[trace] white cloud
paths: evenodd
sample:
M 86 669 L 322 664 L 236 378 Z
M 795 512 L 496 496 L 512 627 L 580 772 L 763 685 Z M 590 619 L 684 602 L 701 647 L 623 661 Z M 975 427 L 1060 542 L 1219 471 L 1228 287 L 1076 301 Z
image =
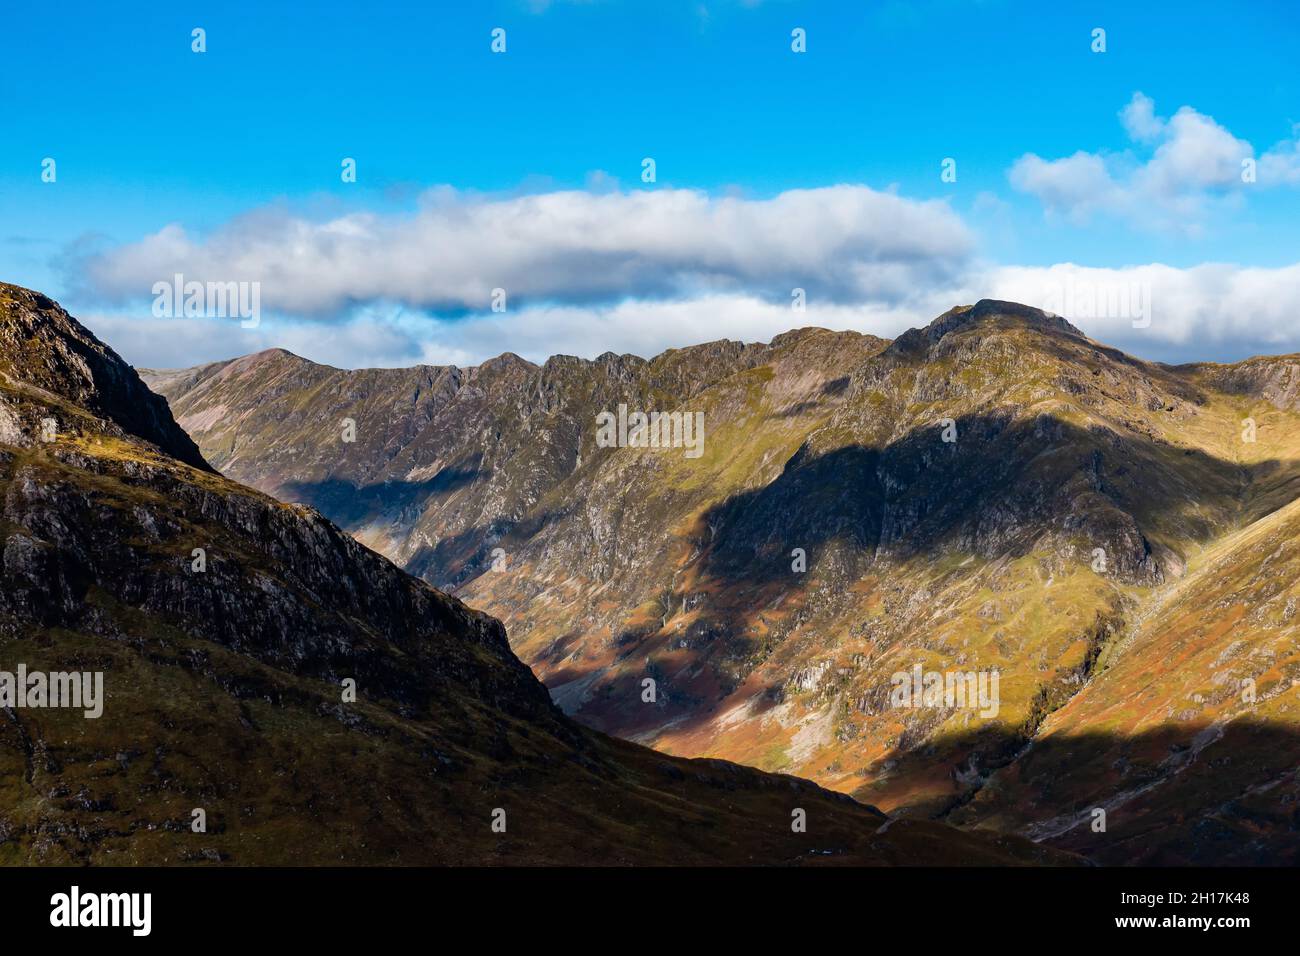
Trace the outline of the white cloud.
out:
M 1081 151 L 1069 157 L 1048 162 L 1030 153 L 1016 162 L 1008 175 L 1015 189 L 1035 195 L 1048 211 L 1065 215 L 1075 222 L 1086 222 L 1096 210 L 1115 208 L 1123 203 L 1123 190 L 1113 179 L 1102 157 Z
M 1254 352 L 1300 351 L 1300 326 L 1293 321 L 1293 303 L 1300 300 L 1300 265 L 1268 269 L 1216 263 L 1184 268 L 1153 264 L 1106 270 L 1066 264 L 1041 267 L 998 266 L 977 259 L 973 232 L 945 202 L 918 202 L 856 184 L 792 191 L 762 200 L 676 189 L 626 191 L 601 180 L 601 192 L 564 191 L 503 198 L 432 189 L 408 215 L 354 213 L 319 222 L 274 208 L 254 211 L 201 238 L 176 225 L 80 262 L 84 301 L 120 304 L 114 311 L 89 311 L 86 322 L 134 364 L 157 367 L 191 365 L 280 345 L 313 360 L 346 367 L 475 363 L 510 350 L 538 362 L 555 353 L 594 357 L 607 350 L 651 356 L 663 350 L 720 338 L 761 341 L 794 327 L 812 325 L 894 336 L 959 304 L 997 297 L 1061 311 L 1096 338 L 1148 358 L 1171 360 L 1239 358 Z M 1155 201 L 1171 216 L 1182 198 L 1225 188 L 1242 143 L 1193 109 L 1159 121 L 1152 103 L 1138 95 L 1124 114 L 1125 126 L 1154 145 L 1149 161 L 1135 168 L 1083 151 L 1056 162 L 1025 156 L 1012 171 L 1012 181 L 1064 216 L 1136 210 Z M 192 281 L 261 281 L 262 325 L 243 330 L 235 320 L 130 318 L 147 315 L 151 286 L 179 272 Z M 1131 286 L 1150 291 L 1150 326 L 1135 329 L 1132 314 L 1073 314 L 1059 305 L 1063 288 L 1098 293 Z M 1289 140 L 1263 156 L 1260 169 L 1280 178 L 1300 171 L 1300 154 Z M 996 221 L 1001 204 L 994 196 L 979 196 L 971 213 Z M 508 291 L 508 312 L 496 314 L 488 306 L 495 286 Z M 807 312 L 791 310 L 791 289 L 806 289 Z
M 545 307 L 526 310 L 506 323 L 491 315 L 431 323 L 423 360 L 431 364 L 474 362 L 509 350 L 538 363 L 553 354 L 572 354 L 590 358 L 607 351 L 652 357 L 666 349 L 721 339 L 762 342 L 797 327 L 814 326 L 839 330 L 849 329 L 889 337 L 917 322 L 920 315 L 930 316 L 941 296 L 929 295 L 898 305 L 875 303 L 854 306 L 810 300 L 805 312 L 795 312 L 790 305 L 734 294 L 719 294 L 681 301 L 630 301 L 603 308 Z
M 1284 141 L 1260 159 L 1258 183 L 1247 183 L 1243 177 L 1243 162 L 1256 159 L 1252 144 L 1236 137 L 1212 118 L 1184 105 L 1169 119 L 1156 116 L 1154 101 L 1138 91 L 1120 113 L 1121 122 L 1133 143 L 1153 151 L 1143 160 L 1131 150 L 1114 156 L 1080 151 L 1066 158 L 1047 160 L 1032 153 L 1020 157 L 1008 172 L 1013 188 L 1037 197 L 1049 214 L 1061 214 L 1076 222 L 1086 222 L 1099 213 L 1113 215 L 1147 228 L 1179 230 L 1195 236 L 1202 231 L 1206 217 L 1218 208 L 1238 204 L 1246 189 L 1300 182 L 1300 141 Z
M 343 367 L 402 367 L 420 364 L 469 366 L 508 351 L 539 363 L 558 353 L 592 358 L 606 351 L 652 356 L 668 349 L 722 338 L 762 342 L 790 329 L 805 326 L 855 330 L 889 337 L 950 307 L 955 293 L 930 292 L 898 304 L 845 305 L 812 299 L 804 312 L 795 312 L 789 303 L 766 301 L 744 294 L 715 294 L 675 301 L 631 300 L 607 306 L 535 306 L 503 315 L 485 312 L 448 320 L 395 308 L 387 315 L 379 308 L 350 321 L 328 324 L 285 318 L 266 318 L 257 329 L 243 329 L 235 319 L 160 319 L 123 313 L 93 313 L 81 316 L 81 321 L 136 367 L 163 368 L 187 367 L 280 346 L 316 362 Z
M 283 348 L 321 363 L 350 368 L 412 365 L 420 363 L 425 346 L 419 335 L 398 322 L 365 317 L 333 325 L 266 319 L 257 329 L 243 329 L 238 320 L 211 318 L 156 318 L 150 315 L 99 312 L 79 315 L 79 320 L 136 368 L 182 368 L 235 357 L 275 347 Z
M 1064 300 L 1082 304 L 1078 310 L 1062 312 L 1092 338 L 1145 358 L 1170 361 L 1235 360 L 1254 354 L 1300 352 L 1300 324 L 1295 322 L 1294 302 L 1300 301 L 1300 263 L 1278 268 L 1255 268 L 1223 263 L 1207 263 L 1188 268 L 1151 264 L 1120 268 L 1091 268 L 1068 263 L 1044 267 L 1002 267 L 991 271 L 983 287 L 988 297 L 1015 301 L 1059 312 L 1053 305 Z M 1134 290 L 1149 298 L 1149 315 L 1139 315 L 1136 310 L 1113 312 L 1087 304 L 1112 300 Z M 1149 327 L 1134 328 L 1134 322 L 1150 319 Z
M 1091 268 L 1067 263 L 1044 267 L 975 267 L 953 286 L 919 289 L 903 300 L 841 304 L 811 296 L 803 313 L 793 311 L 789 305 L 740 293 L 715 293 L 673 301 L 629 301 L 607 306 L 538 305 L 502 315 L 486 312 L 446 320 L 394 307 L 388 313 L 378 306 L 347 322 L 333 324 L 278 318 L 265 320 L 259 329 L 244 330 L 233 320 L 131 318 L 124 314 L 89 315 L 82 320 L 134 365 L 160 368 L 192 365 L 279 346 L 321 363 L 345 367 L 408 366 L 421 363 L 469 366 L 510 350 L 537 363 L 556 353 L 593 358 L 606 351 L 650 357 L 667 349 L 719 339 L 767 341 L 777 334 L 801 326 L 847 329 L 889 337 L 927 322 L 953 306 L 988 298 L 1016 301 L 1062 313 L 1093 338 L 1145 358 L 1165 361 L 1234 360 L 1254 354 L 1300 352 L 1300 324 L 1295 323 L 1293 302 L 1300 301 L 1300 264 L 1271 269 L 1207 263 L 1184 270 L 1156 263 L 1119 269 Z M 1139 289 L 1149 308 L 1140 314 L 1086 306 Z M 1150 318 L 1150 325 L 1135 329 L 1134 321 Z
M 1274 185 L 1285 184 L 1295 186 L 1300 185 L 1300 123 L 1293 128 L 1293 137 L 1289 140 L 1282 140 L 1261 157 L 1259 163 L 1259 179 L 1262 183 Z
M 1212 119 L 1185 105 L 1165 124 L 1158 135 L 1159 145 L 1150 161 L 1139 169 L 1135 177 L 1135 184 L 1140 191 L 1171 200 L 1204 189 L 1226 189 L 1242 185 L 1242 161 L 1254 156 L 1253 147 L 1247 142 L 1238 139 Z
M 1142 142 L 1151 142 L 1158 138 L 1165 128 L 1165 121 L 1156 116 L 1154 110 L 1154 101 L 1139 91 L 1134 94 L 1130 102 L 1120 113 L 1122 122 L 1131 139 Z
M 425 194 L 417 211 L 406 215 L 349 214 L 322 223 L 269 208 L 235 219 L 208 237 L 196 237 L 178 224 L 77 263 L 86 294 L 114 303 L 146 299 L 153 284 L 180 272 L 188 281 L 260 281 L 263 309 L 302 317 L 331 318 L 343 315 L 356 303 L 388 301 L 441 312 L 487 308 L 495 288 L 505 289 L 511 306 L 542 303 L 582 305 L 633 298 L 683 298 L 742 292 L 784 298 L 794 286 L 839 302 L 904 298 L 913 288 L 948 284 L 969 260 L 975 240 L 963 221 L 944 202 L 911 200 L 858 185 L 787 191 L 769 199 L 748 199 L 674 188 L 607 192 L 565 191 L 506 198 L 476 196 L 441 187 Z

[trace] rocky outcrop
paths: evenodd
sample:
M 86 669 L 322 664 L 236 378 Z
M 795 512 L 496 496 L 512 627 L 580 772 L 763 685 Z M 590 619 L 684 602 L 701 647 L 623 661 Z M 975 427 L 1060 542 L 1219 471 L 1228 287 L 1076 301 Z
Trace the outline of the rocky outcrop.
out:
M 714 760 L 685 761 L 604 737 L 568 720 L 509 647 L 501 623 L 401 571 L 304 505 L 285 504 L 216 474 L 177 436 L 175 423 L 130 370 L 51 301 L 5 286 L 0 289 L 0 342 L 6 343 L 0 387 L 0 672 L 87 673 L 103 678 L 102 712 L 95 716 L 35 699 L 0 710 L 0 859 L 13 864 L 549 864 L 1072 863 L 1078 859 L 1017 839 L 964 834 L 940 824 L 908 821 L 885 829 L 882 812 L 811 783 Z M 495 376 L 530 376 L 530 366 L 509 359 L 464 377 L 418 369 L 407 377 L 411 407 L 433 407 Z M 287 387 L 310 371 L 285 353 L 274 352 L 191 376 L 196 385 L 212 375 L 267 372 Z M 806 812 L 814 838 L 790 828 L 793 810 Z
M 1209 386 L 1226 393 L 1261 400 L 1287 411 L 1300 411 L 1300 356 L 1290 355 L 1273 357 L 1263 356 L 1228 365 L 1208 364 L 1185 366 L 1185 371 L 1197 377 Z
M 111 422 L 124 433 L 151 443 L 170 456 L 200 469 L 209 468 L 191 438 L 175 423 L 167 403 L 151 392 L 119 357 L 53 301 L 36 292 L 0 282 L 0 375 L 12 386 L 19 386 L 31 394 L 50 396 Z M 12 404 L 8 414 L 13 417 L 17 411 Z M 57 405 L 48 410 L 57 417 Z
M 312 504 L 403 566 L 505 621 L 514 647 L 580 722 L 684 755 L 718 756 L 805 775 L 891 810 L 944 816 L 967 804 L 1028 745 L 1045 716 L 1106 675 L 1093 665 L 1160 592 L 1176 587 L 1213 543 L 1282 509 L 1300 494 L 1300 440 L 1288 359 L 1259 359 L 1235 367 L 1170 367 L 1142 361 L 1089 339 L 1067 319 L 1018 304 L 982 299 L 888 342 L 851 333 L 799 328 L 762 344 L 714 343 L 655 356 L 556 357 L 537 367 L 508 363 L 509 378 L 467 369 L 340 372 L 290 358 L 294 378 L 235 368 L 153 378 L 217 466 L 280 498 Z M 595 414 L 622 403 L 633 409 L 700 412 L 707 437 L 699 459 L 654 449 L 596 447 Z M 896 707 L 889 701 L 894 678 L 920 664 L 923 671 L 1001 675 L 998 708 Z M 436 410 L 416 411 L 402 382 L 419 372 L 448 383 Z M 322 438 L 340 415 L 367 423 L 352 447 Z M 1155 692 L 1162 708 L 1186 712 L 1171 682 Z M 1243 442 L 1243 420 L 1254 415 L 1259 440 Z

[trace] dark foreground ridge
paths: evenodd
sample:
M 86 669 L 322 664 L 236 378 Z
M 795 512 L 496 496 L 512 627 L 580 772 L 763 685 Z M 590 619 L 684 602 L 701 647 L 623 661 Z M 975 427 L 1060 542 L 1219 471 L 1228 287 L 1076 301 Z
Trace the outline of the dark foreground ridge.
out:
M 102 714 L 48 705 L 49 697 L 6 700 L 0 720 L 0 862 L 12 864 L 421 864 L 987 864 L 1074 863 L 1079 858 L 1016 838 L 960 831 L 939 823 L 899 819 L 800 779 L 718 761 L 677 759 L 586 729 L 566 718 L 508 646 L 502 624 L 400 570 L 305 506 L 284 504 L 214 473 L 133 371 L 50 299 L 0 284 L 0 672 L 102 674 Z

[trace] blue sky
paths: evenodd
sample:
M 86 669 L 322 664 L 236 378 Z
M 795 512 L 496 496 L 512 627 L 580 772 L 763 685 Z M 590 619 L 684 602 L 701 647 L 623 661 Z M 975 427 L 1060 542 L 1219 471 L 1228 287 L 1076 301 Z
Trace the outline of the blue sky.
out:
M 687 0 L 507 0 L 470 3 L 18 4 L 6 12 L 6 65 L 0 85 L 7 128 L 0 154 L 0 278 L 49 291 L 137 364 L 183 364 L 279 343 L 335 364 L 475 361 L 509 348 L 535 358 L 553 351 L 647 350 L 720 336 L 762 338 L 795 324 L 841 325 L 892 334 L 970 296 L 1072 283 L 1141 280 L 1155 285 L 1152 327 L 1103 316 L 1085 330 L 1152 358 L 1237 358 L 1255 351 L 1300 350 L 1286 315 L 1267 304 L 1297 289 L 1299 207 L 1300 9 L 1285 1 L 1232 7 L 1220 3 L 838 2 Z M 173 319 L 170 330 L 150 314 L 150 283 L 180 267 L 188 278 L 262 281 L 268 319 L 252 331 L 222 319 Z M 355 256 L 361 242 L 377 281 L 343 281 L 331 255 Z M 277 285 L 300 240 L 312 247 L 316 270 Z M 840 228 L 813 269 L 789 235 L 823 236 Z M 564 209 L 581 222 L 553 237 L 536 223 Z M 892 225 L 821 227 L 837 209 Z M 508 313 L 491 314 L 482 292 L 500 286 L 513 294 Z M 1238 152 L 1269 175 L 1247 185 L 1235 181 Z M 789 316 L 787 287 L 804 282 L 809 310 Z M 448 241 L 482 253 L 440 268 Z M 357 183 L 340 181 L 341 158 L 357 160 Z M 490 31 L 506 29 L 507 52 L 492 54 Z M 192 28 L 206 29 L 207 52 L 191 52 Z M 641 182 L 642 158 L 655 158 L 657 182 Z M 807 53 L 791 51 L 793 28 L 807 30 Z M 41 182 L 44 158 L 57 160 L 57 181 Z M 940 180 L 943 159 L 956 159 L 956 182 Z M 511 206 L 520 197 L 549 197 L 555 205 Z M 382 262 L 411 255 L 387 281 Z M 909 203 L 906 215 L 879 202 L 883 195 Z M 1091 50 L 1096 27 L 1106 30 L 1106 52 Z M 502 232 L 519 247 L 496 260 Z M 845 205 L 829 186 L 859 189 Z M 320 248 L 342 231 L 354 245 Z M 595 271 L 627 280 L 592 284 Z M 1097 272 L 1046 271 L 1066 263 Z M 608 235 L 631 233 L 611 250 Z

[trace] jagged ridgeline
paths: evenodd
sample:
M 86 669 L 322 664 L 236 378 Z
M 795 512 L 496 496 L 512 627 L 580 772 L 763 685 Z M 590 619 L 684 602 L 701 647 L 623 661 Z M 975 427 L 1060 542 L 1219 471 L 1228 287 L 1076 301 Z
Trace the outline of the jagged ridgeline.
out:
M 882 812 L 807 782 L 718 761 L 677 759 L 595 733 L 564 716 L 532 673 L 511 653 L 502 624 L 400 570 L 303 504 L 286 504 L 216 473 L 132 369 L 51 300 L 31 291 L 0 284 L 0 862 L 11 864 L 627 863 L 1070 863 L 1078 858 L 1016 838 L 960 831 L 934 822 L 898 820 L 886 828 Z
M 218 470 L 282 500 L 309 504 L 412 573 L 504 621 L 515 652 L 540 676 L 562 709 L 586 725 L 678 755 L 719 757 L 810 778 L 894 812 L 1022 832 L 1109 862 L 1277 862 L 1298 858 L 1300 621 L 1300 360 L 1295 355 L 1180 368 L 1145 362 L 1093 341 L 1064 319 L 1013 303 L 981 300 L 893 340 L 802 328 L 763 345 L 717 342 L 655 356 L 555 357 L 538 366 L 509 353 L 473 368 L 335 370 L 277 350 L 196 368 L 143 373 Z M 702 422 L 700 455 L 597 439 L 624 406 Z M 998 706 L 898 706 L 890 692 L 919 666 L 921 674 L 998 676 Z M 657 683 L 652 703 L 641 692 L 647 677 Z

